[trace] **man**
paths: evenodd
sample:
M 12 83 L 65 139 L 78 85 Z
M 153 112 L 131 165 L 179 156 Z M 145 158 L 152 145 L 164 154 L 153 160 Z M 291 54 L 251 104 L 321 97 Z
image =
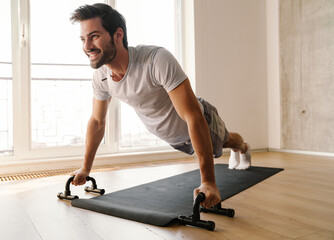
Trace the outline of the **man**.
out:
M 93 112 L 88 124 L 87 130 L 84 162 L 82 168 L 73 173 L 74 177 L 73 185 L 82 185 L 91 170 L 96 152 L 105 132 L 105 120 L 108 107 L 111 97 L 116 97 L 132 106 L 149 131 L 167 142 L 176 149 L 189 154 L 197 153 L 201 175 L 201 185 L 194 192 L 194 197 L 201 191 L 207 196 L 202 206 L 209 207 L 213 206 L 221 201 L 220 194 L 215 182 L 214 165 L 213 157 L 221 157 L 223 147 L 232 148 L 229 164 L 229 169 L 247 169 L 250 165 L 251 158 L 249 145 L 245 143 L 240 135 L 236 133 L 229 133 L 226 129 L 215 108 L 204 100 L 194 95 L 187 77 L 174 57 L 164 48 L 149 46 L 128 47 L 125 19 L 116 10 L 105 4 L 84 5 L 75 10 L 71 18 L 72 22 L 80 22 L 83 50 L 90 60 L 91 67 L 95 69 L 93 80 L 94 97 L 93 102 Z

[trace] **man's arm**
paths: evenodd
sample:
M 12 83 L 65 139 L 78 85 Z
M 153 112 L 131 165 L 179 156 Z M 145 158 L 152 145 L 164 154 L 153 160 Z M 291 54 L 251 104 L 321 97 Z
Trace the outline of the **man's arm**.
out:
M 72 175 L 75 175 L 75 177 L 71 184 L 80 185 L 85 184 L 86 180 L 86 176 L 88 176 L 92 168 L 93 163 L 95 155 L 100 143 L 103 138 L 105 130 L 105 121 L 110 99 L 106 101 L 100 101 L 94 98 L 93 101 L 93 111 L 87 126 L 85 149 L 84 162 L 82 168 L 74 172 Z
M 221 201 L 220 194 L 215 182 L 214 166 L 211 140 L 208 125 L 203 115 L 196 97 L 191 88 L 189 80 L 187 79 L 177 87 L 169 93 L 170 98 L 178 114 L 187 124 L 191 141 L 198 158 L 201 175 L 201 186 L 193 191 L 195 197 L 199 192 L 203 192 L 207 196 L 203 204 L 203 205 L 208 208 L 220 202 Z

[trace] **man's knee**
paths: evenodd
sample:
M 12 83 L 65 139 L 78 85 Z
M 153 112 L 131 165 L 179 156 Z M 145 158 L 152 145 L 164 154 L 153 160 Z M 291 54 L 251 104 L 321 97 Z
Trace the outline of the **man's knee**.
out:
M 239 149 L 243 147 L 243 139 L 240 134 L 234 132 L 230 132 L 228 137 L 226 141 L 223 146 L 227 148 Z

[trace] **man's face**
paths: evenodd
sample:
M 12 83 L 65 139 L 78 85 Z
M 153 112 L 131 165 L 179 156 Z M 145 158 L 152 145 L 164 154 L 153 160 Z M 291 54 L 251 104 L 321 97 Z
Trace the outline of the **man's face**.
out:
M 83 45 L 83 50 L 90 60 L 90 64 L 92 68 L 96 69 L 106 64 L 111 63 L 117 54 L 117 50 L 113 40 L 110 36 L 108 32 L 103 27 L 101 23 L 101 18 L 93 18 L 87 20 L 81 21 L 81 33 L 80 37 L 82 41 Z

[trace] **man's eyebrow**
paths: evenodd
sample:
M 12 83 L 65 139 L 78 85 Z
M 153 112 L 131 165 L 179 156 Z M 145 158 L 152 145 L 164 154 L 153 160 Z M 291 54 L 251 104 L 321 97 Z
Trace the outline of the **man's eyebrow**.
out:
M 86 36 L 90 36 L 91 35 L 97 33 L 101 34 L 103 32 L 96 30 L 94 31 L 93 31 L 86 35 Z M 83 36 L 80 36 L 80 38 L 83 38 Z
M 95 33 L 97 33 L 101 34 L 101 32 L 97 30 L 93 31 L 90 33 L 86 35 L 89 36 Z

